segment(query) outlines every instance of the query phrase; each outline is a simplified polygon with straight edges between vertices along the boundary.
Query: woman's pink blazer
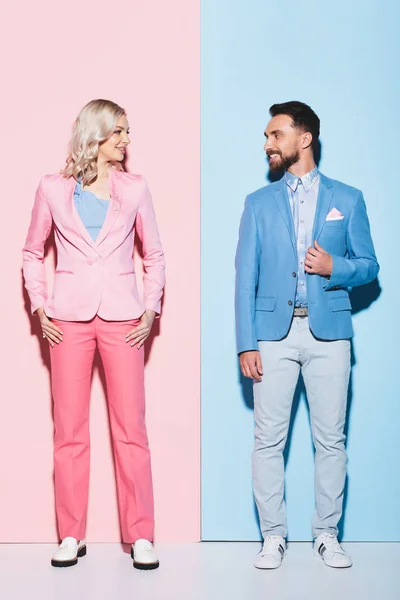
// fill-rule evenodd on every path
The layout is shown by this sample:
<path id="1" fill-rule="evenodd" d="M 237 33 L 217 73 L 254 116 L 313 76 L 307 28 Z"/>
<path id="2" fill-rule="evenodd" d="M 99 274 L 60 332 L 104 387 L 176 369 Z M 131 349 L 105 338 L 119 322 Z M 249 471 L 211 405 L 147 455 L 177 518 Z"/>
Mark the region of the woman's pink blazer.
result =
<path id="1" fill-rule="evenodd" d="M 48 316 L 62 320 L 75 321 L 89 320 L 97 314 L 105 320 L 128 320 L 140 317 L 147 308 L 159 314 L 165 274 L 164 259 L 150 193 L 145 181 L 140 175 L 134 175 L 112 168 L 109 173 L 111 201 L 104 224 L 95 243 L 91 238 L 81 220 L 74 204 L 74 192 L 76 181 L 72 178 L 65 178 L 60 174 L 43 176 L 37 190 L 29 229 L 23 252 L 23 270 L 26 288 L 30 296 L 32 313 L 42 306 Z M 54 223 L 57 263 L 52 296 L 48 296 L 44 258 L 44 246 Z M 138 292 L 133 258 L 135 230 L 142 242 L 144 274 L 144 297 L 142 302 Z"/>

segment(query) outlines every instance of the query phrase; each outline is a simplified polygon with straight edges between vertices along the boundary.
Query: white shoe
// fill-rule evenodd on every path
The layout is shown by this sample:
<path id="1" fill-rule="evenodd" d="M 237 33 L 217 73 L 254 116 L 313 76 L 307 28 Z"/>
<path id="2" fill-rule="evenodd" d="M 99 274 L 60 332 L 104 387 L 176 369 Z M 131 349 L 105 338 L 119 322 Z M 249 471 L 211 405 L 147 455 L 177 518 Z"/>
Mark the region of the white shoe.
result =
<path id="1" fill-rule="evenodd" d="M 78 558 L 82 557 L 86 555 L 86 545 L 83 540 L 79 541 L 72 537 L 65 537 L 62 541 L 58 549 L 54 555 L 51 561 L 52 566 L 57 567 L 69 567 L 77 564 Z"/>
<path id="2" fill-rule="evenodd" d="M 133 560 L 133 566 L 137 569 L 144 570 L 148 570 L 157 569 L 159 566 L 159 561 L 156 555 L 153 545 L 150 541 L 143 539 L 138 539 L 132 546 L 131 552 L 131 556 Z"/>
<path id="3" fill-rule="evenodd" d="M 322 559 L 327 566 L 335 568 L 347 568 L 352 566 L 352 561 L 351 559 L 340 545 L 335 535 L 326 533 L 321 533 L 316 539 L 314 545 L 314 554 Z"/>
<path id="4" fill-rule="evenodd" d="M 254 566 L 259 569 L 275 569 L 281 566 L 282 560 L 284 558 L 286 550 L 286 543 L 283 537 L 277 536 L 266 536 L 263 546 L 254 563 Z"/>

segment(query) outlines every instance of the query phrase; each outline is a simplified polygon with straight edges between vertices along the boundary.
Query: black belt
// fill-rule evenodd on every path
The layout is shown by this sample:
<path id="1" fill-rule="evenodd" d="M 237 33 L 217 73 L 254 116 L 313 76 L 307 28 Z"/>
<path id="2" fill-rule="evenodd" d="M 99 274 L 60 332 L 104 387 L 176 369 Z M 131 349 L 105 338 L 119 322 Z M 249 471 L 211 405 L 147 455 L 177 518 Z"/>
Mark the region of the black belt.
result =
<path id="1" fill-rule="evenodd" d="M 294 310 L 294 317 L 299 317 L 303 318 L 308 317 L 308 307 L 295 307 Z"/>

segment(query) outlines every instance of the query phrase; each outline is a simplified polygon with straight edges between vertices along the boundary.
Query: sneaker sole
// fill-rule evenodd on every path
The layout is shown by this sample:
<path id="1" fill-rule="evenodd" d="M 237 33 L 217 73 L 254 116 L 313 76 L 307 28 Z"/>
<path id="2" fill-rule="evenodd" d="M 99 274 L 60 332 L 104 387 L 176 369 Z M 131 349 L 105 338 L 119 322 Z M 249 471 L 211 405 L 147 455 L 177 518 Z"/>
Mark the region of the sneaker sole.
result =
<path id="1" fill-rule="evenodd" d="M 139 570 L 154 570 L 158 568 L 159 568 L 159 561 L 158 561 L 154 563 L 141 563 L 134 560 L 134 553 L 132 547 L 131 550 L 131 557 L 133 561 L 133 567 Z"/>
<path id="2" fill-rule="evenodd" d="M 87 550 L 86 545 L 85 545 L 78 549 L 77 558 L 70 560 L 63 561 L 59 561 L 54 559 L 51 560 L 51 565 L 54 567 L 61 568 L 70 567 L 76 565 L 78 562 L 78 558 L 80 558 L 86 555 L 87 554 Z"/>
<path id="3" fill-rule="evenodd" d="M 139 570 L 154 570 L 159 568 L 159 562 L 155 563 L 141 563 L 134 561 L 133 563 L 133 567 Z"/>
<path id="4" fill-rule="evenodd" d="M 256 569 L 261 570 L 275 570 L 281 567 L 282 565 L 282 563 L 275 567 L 264 567 L 256 566 L 255 564 L 253 565 Z"/>
<path id="5" fill-rule="evenodd" d="M 324 564 L 326 566 L 330 568 L 340 569 L 344 569 L 352 567 L 352 564 L 344 566 L 340 566 L 330 565 L 326 563 L 321 555 L 315 550 L 313 550 L 313 553 L 315 557 L 321 560 Z"/>

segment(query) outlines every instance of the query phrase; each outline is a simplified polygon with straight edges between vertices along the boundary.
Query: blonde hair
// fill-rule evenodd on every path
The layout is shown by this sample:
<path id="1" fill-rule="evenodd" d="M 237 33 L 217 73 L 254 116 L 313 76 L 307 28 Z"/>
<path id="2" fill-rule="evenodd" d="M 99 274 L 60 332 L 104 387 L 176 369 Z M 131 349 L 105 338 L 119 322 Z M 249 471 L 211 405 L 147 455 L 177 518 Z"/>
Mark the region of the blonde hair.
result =
<path id="1" fill-rule="evenodd" d="M 66 162 L 66 166 L 61 172 L 65 177 L 69 177 L 73 176 L 77 181 L 81 177 L 82 185 L 88 185 L 96 179 L 98 173 L 97 160 L 99 148 L 100 144 L 110 138 L 114 131 L 117 122 L 120 117 L 126 114 L 124 109 L 112 101 L 101 99 L 97 99 L 89 102 L 82 108 L 75 121 L 72 130 L 72 134 L 69 146 L 69 154 Z M 120 163 L 118 162 L 112 164 L 119 170 L 123 170 Z"/>

